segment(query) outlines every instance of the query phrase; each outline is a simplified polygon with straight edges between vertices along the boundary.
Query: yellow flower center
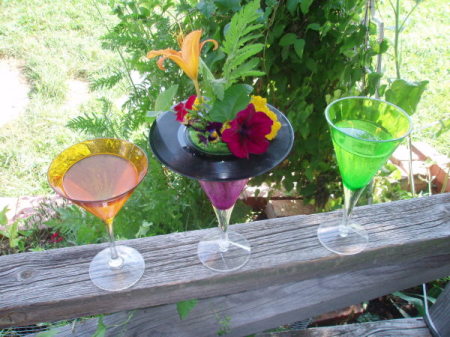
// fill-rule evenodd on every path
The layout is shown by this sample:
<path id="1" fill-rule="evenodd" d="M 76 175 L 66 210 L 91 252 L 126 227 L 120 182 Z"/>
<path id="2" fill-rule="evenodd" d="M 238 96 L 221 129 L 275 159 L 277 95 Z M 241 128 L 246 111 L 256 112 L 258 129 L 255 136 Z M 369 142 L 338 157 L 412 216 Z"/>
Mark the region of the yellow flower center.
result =
<path id="1" fill-rule="evenodd" d="M 223 125 L 221 129 L 221 133 L 222 133 L 227 129 L 231 127 L 230 123 L 229 121 L 225 121 L 227 122 L 223 123 Z"/>

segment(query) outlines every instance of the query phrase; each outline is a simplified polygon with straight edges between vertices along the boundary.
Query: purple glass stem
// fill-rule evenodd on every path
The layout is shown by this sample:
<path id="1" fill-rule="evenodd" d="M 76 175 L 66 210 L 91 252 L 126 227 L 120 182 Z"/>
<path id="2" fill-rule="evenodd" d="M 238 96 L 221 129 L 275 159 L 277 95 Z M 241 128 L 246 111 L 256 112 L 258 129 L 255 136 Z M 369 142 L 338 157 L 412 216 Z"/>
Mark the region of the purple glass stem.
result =
<path id="1" fill-rule="evenodd" d="M 237 200 L 240 194 L 246 185 L 249 179 L 245 179 L 240 180 L 220 182 L 222 181 L 208 181 L 198 180 L 202 188 L 215 208 L 222 210 L 226 210 L 233 206 Z"/>

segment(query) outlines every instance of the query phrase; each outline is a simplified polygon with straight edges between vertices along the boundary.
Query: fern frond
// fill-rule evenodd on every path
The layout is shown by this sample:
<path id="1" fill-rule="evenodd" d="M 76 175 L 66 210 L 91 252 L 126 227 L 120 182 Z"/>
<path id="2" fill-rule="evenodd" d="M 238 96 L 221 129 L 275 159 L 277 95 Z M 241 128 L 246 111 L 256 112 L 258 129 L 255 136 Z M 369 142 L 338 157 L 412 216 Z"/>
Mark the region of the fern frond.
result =
<path id="1" fill-rule="evenodd" d="M 256 76 L 261 76 L 265 74 L 265 73 L 261 71 L 255 70 L 254 69 L 258 64 L 260 59 L 254 58 L 249 61 L 241 65 L 234 71 L 230 74 L 230 79 L 233 80 L 237 79 L 241 77 Z"/>
<path id="2" fill-rule="evenodd" d="M 97 116 L 93 113 L 85 113 L 85 114 L 72 119 L 67 123 L 67 127 L 73 130 L 80 131 L 90 136 L 99 137 L 117 137 L 117 136 L 110 120 Z"/>
<path id="3" fill-rule="evenodd" d="M 232 17 L 229 28 L 225 35 L 225 39 L 222 46 L 223 51 L 227 54 L 231 55 L 238 49 L 240 45 L 239 40 L 249 32 L 248 29 L 249 26 L 255 26 L 250 24 L 261 16 L 258 12 L 259 7 L 260 9 L 259 0 L 254 0 L 245 6 L 238 12 Z"/>
<path id="4" fill-rule="evenodd" d="M 100 78 L 91 80 L 90 85 L 90 89 L 93 90 L 106 89 L 110 89 L 113 87 L 124 78 L 124 73 L 120 71 L 114 71 L 112 75 L 105 77 Z"/>
<path id="5" fill-rule="evenodd" d="M 224 65 L 223 72 L 223 77 L 227 83 L 227 87 L 231 86 L 237 78 L 243 78 L 252 74 L 257 62 L 248 63 L 248 60 L 262 50 L 264 46 L 261 43 L 245 45 L 249 42 L 260 37 L 260 33 L 254 32 L 263 27 L 263 25 L 253 23 L 261 16 L 258 10 L 260 7 L 259 0 L 254 0 L 246 5 L 232 17 L 229 27 L 225 35 L 225 39 L 222 46 L 222 51 L 228 55 Z"/>
<path id="6" fill-rule="evenodd" d="M 124 108 L 126 112 L 122 115 L 119 124 L 119 128 L 122 138 L 129 138 L 132 133 L 140 128 L 140 126 L 146 122 L 146 113 L 151 110 L 151 103 L 148 97 L 148 88 L 143 84 L 136 85 L 136 90 L 132 92 L 127 101 L 123 104 L 122 108 Z"/>
<path id="7" fill-rule="evenodd" d="M 260 28 L 261 28 L 265 26 L 262 24 L 256 24 L 249 26 L 242 32 L 242 36 L 248 35 L 251 32 Z M 257 35 L 261 36 L 263 34 L 259 33 Z M 241 41 L 242 43 L 242 38 Z"/>
<path id="8" fill-rule="evenodd" d="M 233 59 L 228 62 L 229 68 L 233 70 L 234 69 L 236 69 L 250 58 L 258 53 L 263 49 L 264 45 L 260 43 L 258 44 L 254 44 L 245 46 L 237 51 Z"/>
<path id="9" fill-rule="evenodd" d="M 248 35 L 240 40 L 241 44 L 243 45 L 249 41 L 258 39 L 259 38 L 264 35 L 258 33 L 256 34 L 252 34 Z"/>
<path id="10" fill-rule="evenodd" d="M 112 102 L 106 98 L 102 97 L 97 100 L 102 104 L 101 113 L 97 114 L 92 112 L 86 113 L 86 112 L 81 116 L 72 119 L 67 123 L 67 127 L 73 130 L 80 131 L 90 136 L 99 137 L 111 137 L 118 138 L 119 136 L 117 131 L 118 129 L 117 121 L 113 118 L 112 107 Z"/>

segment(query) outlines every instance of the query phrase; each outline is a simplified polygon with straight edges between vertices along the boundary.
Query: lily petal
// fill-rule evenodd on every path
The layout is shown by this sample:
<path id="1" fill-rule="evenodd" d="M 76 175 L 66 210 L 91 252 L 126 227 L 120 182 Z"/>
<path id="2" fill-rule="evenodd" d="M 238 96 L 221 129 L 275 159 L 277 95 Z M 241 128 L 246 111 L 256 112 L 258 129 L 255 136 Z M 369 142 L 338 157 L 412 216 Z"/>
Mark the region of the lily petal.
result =
<path id="1" fill-rule="evenodd" d="M 218 47 L 219 46 L 217 41 L 213 39 L 207 39 L 203 41 L 202 41 L 200 45 L 200 50 L 201 50 L 206 42 L 211 42 L 215 45 L 214 46 L 213 50 L 216 50 Z"/>
<path id="2" fill-rule="evenodd" d="M 196 79 L 196 74 L 192 72 L 190 68 L 188 63 L 183 59 L 181 53 L 172 49 L 166 49 L 162 50 L 151 51 L 147 54 L 147 58 L 153 58 L 157 56 L 163 56 L 158 60 L 157 64 L 158 66 L 161 70 L 165 70 L 163 63 L 166 58 L 170 59 L 174 62 L 185 72 L 188 77 L 193 78 L 194 75 Z"/>
<path id="3" fill-rule="evenodd" d="M 200 40 L 202 32 L 201 30 L 195 30 L 188 34 L 183 41 L 182 46 L 181 52 L 181 56 L 186 63 L 187 71 L 185 70 L 186 74 L 193 80 L 197 80 L 198 74 L 199 63 L 200 51 Z"/>
<path id="4" fill-rule="evenodd" d="M 202 48 L 206 42 L 212 42 L 214 45 L 214 49 L 218 49 L 218 42 L 212 39 L 208 39 L 200 43 L 200 39 L 202 34 L 202 30 L 195 30 L 185 36 L 181 42 L 181 51 L 177 51 L 173 49 L 154 50 L 147 53 L 147 58 L 151 59 L 157 56 L 163 56 L 158 60 L 157 64 L 160 69 L 165 70 L 163 63 L 166 58 L 170 59 L 178 65 L 186 74 L 190 78 L 196 83 L 197 82 L 200 54 Z"/>

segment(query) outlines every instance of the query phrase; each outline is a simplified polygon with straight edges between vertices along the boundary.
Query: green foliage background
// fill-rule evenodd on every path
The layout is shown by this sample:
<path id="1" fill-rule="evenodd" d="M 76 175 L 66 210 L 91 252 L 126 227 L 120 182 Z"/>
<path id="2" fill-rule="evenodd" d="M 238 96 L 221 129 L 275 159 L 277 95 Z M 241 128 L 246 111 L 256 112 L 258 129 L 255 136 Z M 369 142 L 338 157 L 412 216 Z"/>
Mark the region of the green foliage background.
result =
<path id="1" fill-rule="evenodd" d="M 287 192 L 301 195 L 321 209 L 334 207 L 326 203 L 331 195 L 340 195 L 341 187 L 327 125 L 323 115 L 326 105 L 336 98 L 352 95 L 374 95 L 382 77 L 374 68 L 374 56 L 385 53 L 389 47 L 386 40 L 376 41 L 377 30 L 367 14 L 367 1 L 359 0 L 337 1 L 290 0 L 286 1 L 265 0 L 260 3 L 259 18 L 254 22 L 259 25 L 250 41 L 263 49 L 258 55 L 261 70 L 267 74 L 254 82 L 247 82 L 255 87 L 256 94 L 266 97 L 268 101 L 286 114 L 294 127 L 296 139 L 293 151 L 285 162 L 269 174 L 252 179 L 251 183 L 256 185 L 265 182 L 284 187 Z M 146 117 L 147 113 L 155 109 L 155 101 L 160 92 L 178 85 L 175 103 L 196 92 L 190 81 L 172 62 L 166 62 L 167 71 L 163 73 L 152 60 L 145 59 L 147 51 L 168 48 L 179 49 L 175 39 L 181 32 L 185 34 L 195 29 L 203 29 L 203 37 L 223 41 L 232 16 L 251 1 L 222 0 L 180 1 L 133 0 L 115 2 L 113 10 L 119 21 L 102 39 L 104 47 L 119 53 L 123 63 L 123 69 L 103 69 L 100 73 L 108 75 L 99 77 L 92 84 L 92 88 L 110 88 L 120 83 L 127 82 L 131 92 L 121 111 L 114 111 L 113 105 L 105 98 L 100 99 L 104 110 L 100 113 L 87 113 L 74 119 L 68 124 L 70 128 L 95 136 L 110 136 L 131 139 L 146 146 L 146 133 L 155 117 Z M 122 212 L 127 219 L 135 211 L 137 224 L 146 224 L 150 234 L 159 234 L 182 229 L 189 229 L 199 223 L 201 227 L 213 221 L 213 214 L 204 195 L 196 183 L 162 168 L 155 158 L 150 157 L 151 169 L 141 189 Z M 378 91 L 387 98 L 405 108 L 412 114 L 427 82 L 413 83 L 398 79 L 394 82 L 381 85 Z M 203 59 L 216 78 L 224 66 L 225 55 L 223 50 L 212 51 L 211 45 L 206 45 Z"/>
<path id="2" fill-rule="evenodd" d="M 366 2 L 360 0 L 340 1 L 278 1 L 268 0 L 261 3 L 259 22 L 261 26 L 255 33 L 254 43 L 261 43 L 265 47 L 259 55 L 261 68 L 267 74 L 256 82 L 256 93 L 267 98 L 270 103 L 285 112 L 292 123 L 296 133 L 294 151 L 286 162 L 270 174 L 254 179 L 251 183 L 258 184 L 263 181 L 281 184 L 290 192 L 297 182 L 297 193 L 315 201 L 320 208 L 324 206 L 330 194 L 338 190 L 338 176 L 334 162 L 332 147 L 323 112 L 328 100 L 351 94 L 364 93 L 366 77 L 376 51 L 366 45 L 370 32 L 362 22 Z M 125 106 L 126 110 L 119 122 L 104 129 L 118 129 L 118 133 L 126 137 L 147 123 L 145 115 L 151 108 L 159 92 L 179 83 L 178 101 L 194 93 L 194 88 L 176 66 L 167 61 L 168 72 L 162 73 L 153 62 L 143 58 L 150 49 L 178 48 L 175 38 L 181 30 L 186 33 L 194 29 L 202 29 L 205 37 L 222 41 L 230 19 L 247 1 L 203 0 L 198 3 L 183 0 L 177 3 L 170 1 L 138 0 L 118 2 L 113 11 L 121 21 L 104 38 L 104 46 L 121 52 L 125 69 L 119 73 L 115 71 L 108 77 L 96 80 L 93 87 L 114 86 L 120 79 L 127 78 L 131 69 L 140 73 L 141 81 L 137 84 L 130 81 L 131 94 Z M 72 128 L 92 132 L 98 128 L 100 118 L 87 115 L 69 123 Z M 207 46 L 204 59 L 214 74 L 223 66 L 224 53 L 220 50 L 212 52 Z"/>

